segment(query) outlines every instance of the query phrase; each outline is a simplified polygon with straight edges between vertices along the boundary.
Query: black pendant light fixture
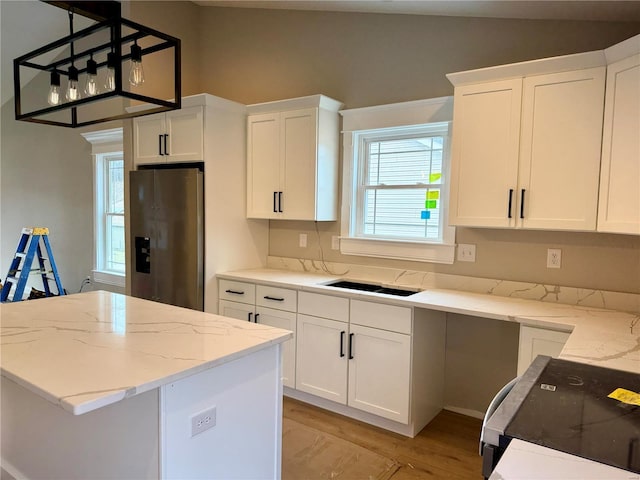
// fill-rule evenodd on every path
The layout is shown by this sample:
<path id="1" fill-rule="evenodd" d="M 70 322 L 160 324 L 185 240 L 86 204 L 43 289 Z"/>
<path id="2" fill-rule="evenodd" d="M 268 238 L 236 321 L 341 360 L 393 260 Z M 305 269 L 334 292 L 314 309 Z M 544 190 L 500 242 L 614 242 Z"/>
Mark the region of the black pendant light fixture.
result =
<path id="1" fill-rule="evenodd" d="M 114 1 L 44 1 L 47 3 L 67 10 L 69 18 L 69 35 L 39 48 L 14 60 L 14 81 L 15 119 L 24 121 L 75 128 L 105 122 L 177 109 L 181 107 L 180 39 L 122 18 L 120 2 Z M 152 74 L 145 78 L 145 56 L 162 55 L 161 61 L 162 69 L 155 79 L 156 85 Z M 24 69 L 35 69 L 37 74 L 46 75 L 47 87 L 40 92 L 41 81 L 22 82 Z M 172 100 L 161 99 L 139 93 L 143 83 L 155 92 L 159 83 L 163 85 L 168 96 L 173 96 Z M 126 112 L 124 98 L 149 104 L 152 108 L 141 111 Z M 98 22 L 87 28 L 74 32 L 74 15 L 80 15 Z"/>

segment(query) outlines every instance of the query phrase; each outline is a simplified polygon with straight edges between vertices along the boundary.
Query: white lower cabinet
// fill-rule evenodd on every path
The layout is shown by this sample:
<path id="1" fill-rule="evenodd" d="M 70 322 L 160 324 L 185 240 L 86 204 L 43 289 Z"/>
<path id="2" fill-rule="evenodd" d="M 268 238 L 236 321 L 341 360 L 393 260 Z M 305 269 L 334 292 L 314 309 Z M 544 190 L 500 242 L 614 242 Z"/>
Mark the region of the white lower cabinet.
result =
<path id="1" fill-rule="evenodd" d="M 442 409 L 444 389 L 444 359 L 446 314 L 440 312 L 302 291 L 220 280 L 220 314 L 295 331 L 294 342 L 284 343 L 283 384 L 291 389 L 285 392 L 292 397 L 413 437 Z"/>
<path id="2" fill-rule="evenodd" d="M 539 355 L 545 355 L 553 357 L 557 357 L 561 352 L 571 332 L 564 332 L 522 325 L 520 327 L 518 360 L 517 375 L 522 375 L 527 369 L 533 360 Z"/>
<path id="3" fill-rule="evenodd" d="M 411 336 L 357 325 L 350 325 L 350 345 L 351 343 L 348 371 L 348 405 L 405 424 L 409 422 L 409 398 L 411 387 L 410 379 L 411 359 Z"/>
<path id="4" fill-rule="evenodd" d="M 298 314 L 297 323 L 297 350 L 296 389 L 342 404 L 347 404 L 347 343 L 348 323 L 306 315 Z"/>
<path id="5" fill-rule="evenodd" d="M 294 338 L 282 344 L 283 358 L 282 372 L 283 378 L 283 385 L 288 387 L 295 388 L 296 352 L 296 316 L 295 312 L 287 312 L 269 308 L 257 307 L 255 315 L 255 322 L 266 325 L 287 330 L 294 332 Z"/>
<path id="6" fill-rule="evenodd" d="M 283 354 L 283 363 L 282 367 L 283 385 L 295 389 L 296 350 L 296 291 L 294 290 L 271 287 L 240 282 L 232 282 L 225 280 L 219 280 L 219 310 L 220 315 L 247 321 L 267 325 L 292 331 L 295 335 L 291 340 L 284 343 L 282 348 Z M 265 307 L 261 305 L 270 305 L 270 307 Z M 280 308 L 271 308 L 271 306 Z"/>
<path id="7" fill-rule="evenodd" d="M 411 381 L 411 335 L 388 331 L 397 328 L 411 332 L 411 309 L 407 308 L 301 292 L 299 299 L 299 311 L 316 314 L 299 313 L 297 328 L 297 389 L 326 399 L 405 424 L 409 423 Z M 348 316 L 350 321 L 339 320 Z M 386 328 L 372 328 L 373 325 Z"/>

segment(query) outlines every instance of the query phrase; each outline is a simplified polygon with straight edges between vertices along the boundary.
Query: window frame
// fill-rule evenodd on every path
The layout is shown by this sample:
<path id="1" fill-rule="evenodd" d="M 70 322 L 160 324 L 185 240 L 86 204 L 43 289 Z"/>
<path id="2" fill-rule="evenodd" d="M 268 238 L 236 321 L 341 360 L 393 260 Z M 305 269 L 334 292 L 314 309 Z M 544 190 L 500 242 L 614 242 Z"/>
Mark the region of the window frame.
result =
<path id="1" fill-rule="evenodd" d="M 109 247 L 111 243 L 111 231 L 109 228 L 110 218 L 117 217 L 121 217 L 124 229 L 124 221 L 125 217 L 123 208 L 122 213 L 111 212 L 108 206 L 111 200 L 110 196 L 110 161 L 122 161 L 123 165 L 123 183 L 124 181 L 124 156 L 122 151 L 100 153 L 95 156 L 95 187 L 96 191 L 95 208 L 95 266 L 94 271 L 100 272 L 107 275 L 113 275 L 126 276 L 126 259 L 124 263 L 124 272 L 108 267 Z"/>
<path id="2" fill-rule="evenodd" d="M 104 254 L 100 247 L 107 225 L 102 226 L 103 218 L 104 190 L 108 186 L 102 181 L 105 174 L 102 159 L 108 156 L 120 155 L 123 161 L 123 176 L 126 172 L 126 165 L 124 161 L 123 128 L 112 129 L 90 132 L 81 134 L 92 146 L 93 179 L 94 191 L 94 207 L 93 211 L 94 219 L 94 263 L 92 272 L 94 282 L 118 287 L 125 288 L 127 263 L 125 258 L 125 272 L 119 272 L 104 268 Z M 127 239 L 125 234 L 125 244 Z"/>
<path id="3" fill-rule="evenodd" d="M 450 150 L 453 109 L 453 96 L 341 111 L 343 118 L 343 181 L 340 248 L 341 254 L 436 263 L 453 264 L 455 249 L 455 227 L 447 226 L 449 181 L 450 175 Z M 430 239 L 405 239 L 396 237 L 374 238 L 357 234 L 356 225 L 363 213 L 358 211 L 357 193 L 359 176 L 364 162 L 358 162 L 359 151 L 363 138 L 391 136 L 404 132 L 402 136 L 408 136 L 415 132 L 428 131 L 434 128 L 434 124 L 439 124 L 436 129 L 441 130 L 444 123 L 448 123 L 448 134 L 445 139 L 441 191 L 441 238 L 437 241 Z"/>

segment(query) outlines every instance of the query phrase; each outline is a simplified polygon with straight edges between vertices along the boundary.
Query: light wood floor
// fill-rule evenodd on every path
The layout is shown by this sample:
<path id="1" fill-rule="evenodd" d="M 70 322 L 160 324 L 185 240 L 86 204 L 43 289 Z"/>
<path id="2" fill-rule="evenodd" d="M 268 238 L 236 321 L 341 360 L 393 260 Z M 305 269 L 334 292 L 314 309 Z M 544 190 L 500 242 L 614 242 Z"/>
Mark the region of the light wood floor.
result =
<path id="1" fill-rule="evenodd" d="M 447 411 L 443 411 L 413 439 L 377 428 L 343 416 L 285 397 L 283 410 L 285 419 L 290 419 L 298 423 L 335 436 L 395 461 L 399 465 L 389 478 L 394 480 L 445 479 L 482 479 L 481 470 L 481 458 L 478 453 L 478 443 L 481 427 L 481 420 Z M 295 449 L 284 439 L 283 444 L 283 480 L 300 480 L 287 472 L 287 452 Z"/>

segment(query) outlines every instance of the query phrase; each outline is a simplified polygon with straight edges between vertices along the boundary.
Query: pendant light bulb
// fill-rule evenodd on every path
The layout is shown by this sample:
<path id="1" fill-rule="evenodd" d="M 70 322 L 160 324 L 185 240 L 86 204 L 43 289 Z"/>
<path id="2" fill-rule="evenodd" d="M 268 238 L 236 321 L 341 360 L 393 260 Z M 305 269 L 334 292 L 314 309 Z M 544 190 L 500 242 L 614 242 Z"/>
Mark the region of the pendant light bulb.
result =
<path id="1" fill-rule="evenodd" d="M 78 70 L 73 65 L 69 67 L 68 74 L 68 84 L 66 92 L 66 99 L 69 101 L 74 101 L 80 99 L 80 92 L 78 86 Z"/>
<path id="2" fill-rule="evenodd" d="M 51 72 L 50 86 L 47 98 L 48 105 L 55 106 L 61 104 L 60 85 L 60 74 L 55 70 Z"/>
<path id="3" fill-rule="evenodd" d="M 98 93 L 97 76 L 97 63 L 93 60 L 92 56 L 87 62 L 87 75 L 86 80 L 85 87 L 84 91 L 87 96 L 93 96 Z"/>
<path id="4" fill-rule="evenodd" d="M 114 91 L 116 87 L 115 75 L 116 61 L 116 57 L 114 52 L 110 52 L 107 56 L 107 73 L 104 86 L 105 91 Z"/>
<path id="5" fill-rule="evenodd" d="M 141 47 L 135 43 L 131 47 L 131 67 L 129 79 L 131 85 L 136 86 L 141 85 L 144 81 L 144 73 L 142 63 L 142 56 Z"/>

